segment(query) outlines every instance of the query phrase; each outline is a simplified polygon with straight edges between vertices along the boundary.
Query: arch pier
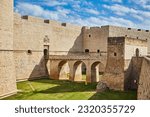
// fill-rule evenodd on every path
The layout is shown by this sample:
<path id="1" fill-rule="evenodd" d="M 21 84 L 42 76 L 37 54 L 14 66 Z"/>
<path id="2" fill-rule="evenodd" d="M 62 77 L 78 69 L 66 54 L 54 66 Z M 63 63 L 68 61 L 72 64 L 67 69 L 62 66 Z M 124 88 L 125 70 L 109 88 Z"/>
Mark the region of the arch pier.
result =
<path id="1" fill-rule="evenodd" d="M 105 57 L 97 56 L 96 57 L 94 56 L 91 57 L 89 54 L 85 54 L 85 55 L 76 56 L 70 55 L 51 55 L 49 56 L 50 64 L 50 77 L 51 79 L 62 80 L 68 80 L 78 82 L 89 82 L 87 83 L 95 82 L 99 82 L 100 79 L 99 74 L 101 70 L 99 69 L 102 68 L 104 65 L 105 67 Z"/>

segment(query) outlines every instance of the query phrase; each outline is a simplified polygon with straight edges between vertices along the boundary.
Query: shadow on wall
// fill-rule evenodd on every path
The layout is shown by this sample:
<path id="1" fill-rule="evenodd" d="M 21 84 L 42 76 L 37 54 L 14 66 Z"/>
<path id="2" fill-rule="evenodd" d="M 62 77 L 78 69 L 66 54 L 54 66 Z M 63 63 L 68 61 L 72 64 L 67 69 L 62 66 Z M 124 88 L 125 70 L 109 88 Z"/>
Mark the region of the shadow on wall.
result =
<path id="1" fill-rule="evenodd" d="M 39 64 L 36 65 L 32 71 L 30 75 L 28 80 L 32 80 L 37 79 L 41 77 L 44 77 L 49 76 L 47 65 L 48 61 L 47 56 L 43 56 L 40 61 Z"/>
<path id="2" fill-rule="evenodd" d="M 80 34 L 78 37 L 77 37 L 72 47 L 73 48 L 70 48 L 67 55 L 69 55 L 73 53 L 79 53 L 83 52 L 83 40 L 82 36 L 83 38 L 82 34 L 82 30 Z"/>
<path id="3" fill-rule="evenodd" d="M 130 62 L 129 66 L 126 72 L 125 73 L 125 81 L 124 84 L 125 82 L 124 86 L 125 90 L 137 90 L 138 88 L 139 78 L 140 76 L 142 63 L 143 57 L 132 57 L 132 58 Z"/>
<path id="4" fill-rule="evenodd" d="M 44 48 L 43 55 L 43 56 L 38 64 L 36 65 L 35 66 L 30 75 L 28 79 L 28 80 L 32 80 L 39 79 L 42 77 L 46 77 L 50 76 L 49 72 L 48 71 L 47 64 L 49 60 L 49 47 L 45 49 L 47 49 L 47 50 L 46 52 Z M 82 51 L 83 44 L 82 35 L 82 30 L 80 34 L 78 37 L 77 37 L 72 47 L 69 51 L 67 55 L 66 56 L 71 54 L 74 53 L 72 54 L 77 53 L 81 53 Z"/>

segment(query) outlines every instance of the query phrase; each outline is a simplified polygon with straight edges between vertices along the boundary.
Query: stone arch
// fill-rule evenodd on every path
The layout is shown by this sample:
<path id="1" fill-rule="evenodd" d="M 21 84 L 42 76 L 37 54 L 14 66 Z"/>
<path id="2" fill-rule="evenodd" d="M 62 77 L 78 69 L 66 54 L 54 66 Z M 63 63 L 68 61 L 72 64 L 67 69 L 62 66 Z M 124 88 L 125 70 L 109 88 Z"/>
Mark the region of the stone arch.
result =
<path id="1" fill-rule="evenodd" d="M 85 81 L 86 79 L 86 68 L 87 70 L 86 65 L 83 61 L 76 61 L 73 66 L 73 73 L 74 81 Z"/>
<path id="2" fill-rule="evenodd" d="M 94 62 L 91 66 L 91 82 L 98 82 L 100 79 L 100 75 L 99 73 L 100 69 L 99 71 L 100 66 L 99 68 L 101 62 L 98 61 Z"/>
<path id="3" fill-rule="evenodd" d="M 58 76 L 59 80 L 69 80 L 69 76 L 70 70 L 68 62 L 65 60 L 61 61 L 60 61 L 58 65 Z"/>

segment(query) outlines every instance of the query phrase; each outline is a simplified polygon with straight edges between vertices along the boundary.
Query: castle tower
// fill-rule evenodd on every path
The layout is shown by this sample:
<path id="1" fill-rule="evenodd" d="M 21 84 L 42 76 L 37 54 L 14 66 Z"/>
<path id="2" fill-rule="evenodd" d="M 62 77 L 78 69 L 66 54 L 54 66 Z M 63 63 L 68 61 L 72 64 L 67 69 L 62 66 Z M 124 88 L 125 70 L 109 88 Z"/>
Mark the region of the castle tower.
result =
<path id="1" fill-rule="evenodd" d="M 107 85 L 110 89 L 121 90 L 133 89 L 137 89 L 137 83 L 135 82 L 138 82 L 141 64 L 142 62 L 139 56 L 143 56 L 147 55 L 147 51 L 148 49 L 147 44 L 147 40 L 134 38 L 129 37 L 125 36 L 126 37 L 109 37 L 108 39 L 107 58 L 107 63 L 106 67 L 105 72 L 102 78 L 101 77 L 101 82 L 103 82 L 107 84 Z M 135 60 L 134 58 L 135 56 Z M 138 61 L 137 59 L 138 57 Z"/>
<path id="2" fill-rule="evenodd" d="M 13 0 L 0 0 L 0 85 L 0 98 L 6 96 L 16 93 L 16 85 L 15 70 L 13 54 Z"/>

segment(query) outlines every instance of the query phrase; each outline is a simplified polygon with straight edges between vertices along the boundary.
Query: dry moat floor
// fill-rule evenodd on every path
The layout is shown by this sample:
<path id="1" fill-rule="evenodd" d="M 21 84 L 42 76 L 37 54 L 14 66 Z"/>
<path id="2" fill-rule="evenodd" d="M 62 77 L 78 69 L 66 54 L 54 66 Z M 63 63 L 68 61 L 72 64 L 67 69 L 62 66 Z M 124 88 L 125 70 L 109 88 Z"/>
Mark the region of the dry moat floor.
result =
<path id="1" fill-rule="evenodd" d="M 136 92 L 134 91 L 125 92 L 117 91 L 109 91 L 101 93 L 96 93 L 95 88 L 96 90 L 96 83 L 89 84 L 85 85 L 85 83 L 78 83 L 67 81 L 62 81 L 46 79 L 41 79 L 43 80 L 38 80 L 21 82 L 17 83 L 18 90 L 19 90 L 18 94 L 17 94 L 4 99 L 7 100 L 136 100 Z"/>

